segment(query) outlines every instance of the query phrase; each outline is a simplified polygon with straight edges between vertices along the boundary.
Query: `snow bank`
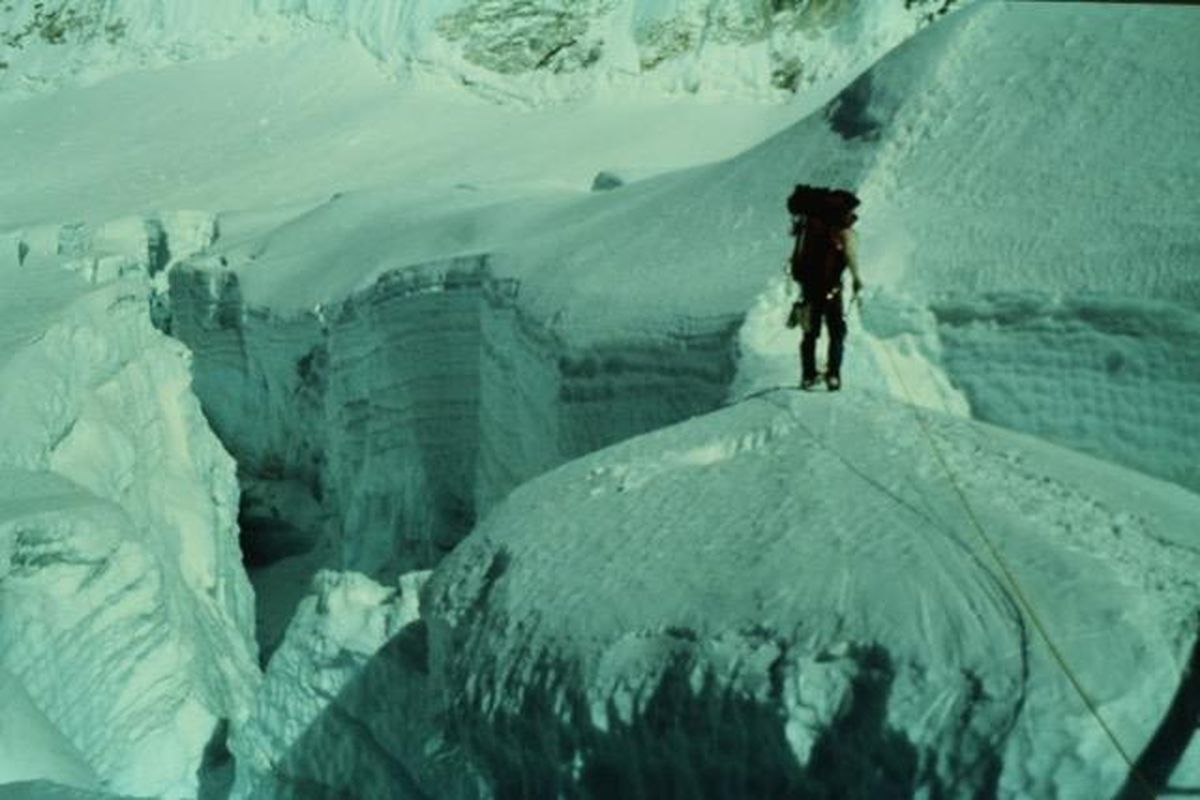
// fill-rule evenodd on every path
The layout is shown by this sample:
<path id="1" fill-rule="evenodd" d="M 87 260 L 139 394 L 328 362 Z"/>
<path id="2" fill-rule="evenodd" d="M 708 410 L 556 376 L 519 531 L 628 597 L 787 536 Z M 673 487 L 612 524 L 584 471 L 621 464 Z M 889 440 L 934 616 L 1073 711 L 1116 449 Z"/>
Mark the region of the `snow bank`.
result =
<path id="1" fill-rule="evenodd" d="M 1094 797 L 1112 794 L 1127 768 L 1050 658 L 1004 576 L 977 536 L 912 409 L 875 395 L 851 391 L 832 397 L 779 391 L 585 457 L 520 487 L 434 572 L 426 609 L 434 672 L 444 680 L 456 729 L 497 790 L 522 785 L 529 794 L 760 796 L 805 793 L 856 796 L 915 794 Z M 1127 748 L 1136 754 L 1164 711 L 1195 630 L 1199 498 L 1175 487 L 1001 430 L 926 411 L 931 440 L 1077 675 Z"/>
<path id="2" fill-rule="evenodd" d="M 395 588 L 384 587 L 359 574 L 322 571 L 313 580 L 312 594 L 302 600 L 280 648 L 270 662 L 251 717 L 235 732 L 230 745 L 237 758 L 238 777 L 233 797 L 305 797 L 320 793 L 399 797 L 475 797 L 469 766 L 442 740 L 436 695 L 430 690 L 424 626 L 418 615 L 418 593 L 428 573 L 409 573 L 400 578 Z"/>
<path id="3" fill-rule="evenodd" d="M 251 592 L 242 568 L 236 537 L 237 490 L 233 464 L 207 426 L 191 390 L 187 356 L 182 347 L 156 332 L 149 320 L 149 288 L 143 277 L 90 286 L 54 263 L 32 257 L 22 266 L 0 266 L 7 292 L 0 299 L 7 322 L 0 355 L 0 472 L 0 668 L 12 674 L 33 704 L 109 790 L 139 794 L 189 794 L 195 791 L 200 757 L 219 719 L 242 716 L 256 681 Z M 45 776 L 70 784 L 70 773 Z"/>

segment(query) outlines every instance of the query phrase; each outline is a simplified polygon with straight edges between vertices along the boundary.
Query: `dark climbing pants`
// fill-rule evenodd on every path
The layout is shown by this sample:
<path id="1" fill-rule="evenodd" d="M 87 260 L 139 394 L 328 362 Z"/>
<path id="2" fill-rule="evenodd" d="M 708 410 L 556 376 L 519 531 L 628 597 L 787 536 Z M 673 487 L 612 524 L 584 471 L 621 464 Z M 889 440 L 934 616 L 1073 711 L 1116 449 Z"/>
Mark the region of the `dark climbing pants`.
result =
<path id="1" fill-rule="evenodd" d="M 823 323 L 827 328 L 829 336 L 826 370 L 826 375 L 839 377 L 846 331 L 846 324 L 843 309 L 841 292 L 833 292 L 832 297 L 820 295 L 808 301 L 808 316 L 800 346 L 802 378 L 811 379 L 817 377 L 816 360 L 816 346 Z"/>

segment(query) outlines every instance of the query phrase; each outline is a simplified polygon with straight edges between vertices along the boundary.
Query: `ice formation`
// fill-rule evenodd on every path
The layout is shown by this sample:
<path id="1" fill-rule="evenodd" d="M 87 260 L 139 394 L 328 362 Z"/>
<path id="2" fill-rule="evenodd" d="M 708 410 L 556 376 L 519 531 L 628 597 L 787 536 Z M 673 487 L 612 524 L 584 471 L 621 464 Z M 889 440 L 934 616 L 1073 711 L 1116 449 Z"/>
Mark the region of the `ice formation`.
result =
<path id="1" fill-rule="evenodd" d="M 1048 652 L 1027 613 L 1033 608 L 1125 747 L 1145 742 L 1167 707 L 1194 630 L 1200 499 L 1185 490 L 1031 439 L 867 393 L 824 397 L 779 390 L 572 462 L 517 489 L 434 574 L 427 609 L 433 670 L 447 685 L 451 720 L 500 795 L 523 786 L 522 796 L 911 796 L 1100 797 L 1120 785 L 1128 768 Z M 1196 760 L 1176 777 L 1185 786 L 1200 773 Z M 981 538 L 970 514 L 1002 555 L 1003 568 Z"/>
<path id="2" fill-rule="evenodd" d="M 1131 756 L 1158 725 L 1194 637 L 1200 324 L 1195 265 L 1197 95 L 1187 70 L 1200 29 L 1194 9 L 981 2 L 910 40 L 844 87 L 840 84 L 944 5 L 666 2 L 585 2 L 557 11 L 522 2 L 165 2 L 98 0 L 52 20 L 25 0 L 11 0 L 0 65 L 0 420 L 0 797 L 142 794 L 259 797 L 343 794 L 465 797 L 682 793 L 739 796 L 786 791 L 1088 797 L 1111 795 L 1129 770 L 1044 647 L 1031 607 Z M 852 332 L 842 396 L 794 396 L 796 336 L 780 327 L 789 302 L 781 270 L 790 244 L 782 200 L 794 180 L 853 186 L 864 198 L 861 251 L 869 291 Z M 681 105 L 663 94 L 779 100 L 798 89 L 798 106 Z M 974 512 L 1031 599 L 1030 607 L 976 534 Z M 1194 746 L 1171 781 L 1200 782 Z M 1102 464 L 1044 439 L 1125 465 Z"/>
<path id="3" fill-rule="evenodd" d="M 127 277 L 93 287 L 64 269 L 32 258 L 22 266 L 3 265 L 5 337 L 0 349 L 0 473 L 0 665 L 48 722 L 106 789 L 134 794 L 188 794 L 195 791 L 201 754 L 220 721 L 243 715 L 257 681 L 251 595 L 236 541 L 237 486 L 232 461 L 212 434 L 193 395 L 186 351 L 151 326 L 146 278 Z M 78 783 L 78 769 L 36 776 Z"/>
<path id="4" fill-rule="evenodd" d="M 234 797 L 304 797 L 316 792 L 340 792 L 359 796 L 464 797 L 477 795 L 481 783 L 468 763 L 445 741 L 437 695 L 430 684 L 425 627 L 418 614 L 418 593 L 429 573 L 407 573 L 394 588 L 384 587 L 359 574 L 322 571 L 313 579 L 313 593 L 300 602 L 284 641 L 269 665 L 253 711 L 230 743 L 237 760 L 238 777 Z"/>
<path id="5" fill-rule="evenodd" d="M 133 66 L 229 54 L 257 40 L 284 40 L 326 30 L 353 37 L 390 69 L 410 79 L 438 82 L 448 79 L 501 102 L 540 104 L 610 89 L 729 96 L 751 94 L 776 100 L 864 65 L 958 2 L 954 0 L 916 0 L 863 3 L 758 2 L 754 0 L 583 0 L 559 5 L 517 0 L 396 0 L 386 2 L 311 0 L 217 1 L 198 4 L 181 0 L 106 0 L 53 4 L 28 0 L 11 0 L 0 9 L 5 35 L 0 40 L 0 89 L 27 92 L 77 77 L 88 80 Z"/>

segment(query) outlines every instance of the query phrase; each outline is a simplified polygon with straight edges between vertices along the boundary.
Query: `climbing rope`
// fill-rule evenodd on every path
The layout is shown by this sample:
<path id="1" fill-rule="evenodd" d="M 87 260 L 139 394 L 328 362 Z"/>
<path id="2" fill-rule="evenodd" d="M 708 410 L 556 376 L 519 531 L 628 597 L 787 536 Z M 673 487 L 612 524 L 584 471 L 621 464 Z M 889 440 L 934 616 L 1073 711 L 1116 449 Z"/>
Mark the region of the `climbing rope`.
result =
<path id="1" fill-rule="evenodd" d="M 1041 618 L 1004 557 L 984 528 L 960 483 L 946 460 L 916 402 L 890 349 L 884 346 L 892 371 L 896 376 L 919 427 L 964 509 L 976 534 L 999 568 L 1014 597 L 1087 709 L 1127 766 L 1129 772 L 1151 800 L 1159 794 L 1137 767 L 1133 759 L 1102 714 L 1097 704 L 1090 695 L 1043 623 Z"/>

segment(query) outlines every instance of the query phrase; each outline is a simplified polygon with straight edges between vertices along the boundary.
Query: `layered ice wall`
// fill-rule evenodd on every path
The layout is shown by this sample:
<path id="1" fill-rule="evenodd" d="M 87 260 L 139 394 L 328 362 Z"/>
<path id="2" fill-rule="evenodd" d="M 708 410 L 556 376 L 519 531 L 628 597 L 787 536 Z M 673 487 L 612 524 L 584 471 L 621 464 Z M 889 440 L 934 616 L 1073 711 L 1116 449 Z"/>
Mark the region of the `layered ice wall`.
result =
<path id="1" fill-rule="evenodd" d="M 0 666 L 87 769 L 49 770 L 44 775 L 4 774 L 3 779 L 39 777 L 62 782 L 100 787 L 136 795 L 194 795 L 203 753 L 222 721 L 243 716 L 257 681 L 252 596 L 236 541 L 237 488 L 233 463 L 209 429 L 193 394 L 186 350 L 152 327 L 145 273 L 91 285 L 53 260 L 27 255 L 23 264 L 3 263 L 5 334 L 0 353 L 0 472 Z"/>
<path id="2" fill-rule="evenodd" d="M 246 302 L 236 273 L 195 264 L 172 271 L 168 328 L 195 353 L 196 390 L 217 433 L 236 456 L 247 492 L 243 531 L 244 548 L 263 565 L 325 545 L 333 547 L 327 563 L 380 576 L 435 565 L 495 502 L 528 477 L 615 441 L 674 422 L 720 404 L 733 373 L 736 318 L 714 321 L 710 328 L 670 330 L 598 343 L 571 342 L 558 335 L 552 325 L 520 308 L 516 281 L 495 279 L 487 257 L 466 257 L 386 272 L 363 290 L 311 312 L 278 312 Z M 291 484 L 306 501 L 274 504 L 263 499 L 282 484 Z"/>
<path id="3" fill-rule="evenodd" d="M 141 64 L 225 54 L 258 41 L 296 37 L 314 28 L 332 29 L 355 37 L 390 67 L 411 77 L 453 80 L 500 100 L 538 103 L 576 96 L 604 88 L 785 98 L 797 90 L 859 68 L 958 2 L 948 0 L 830 3 L 779 2 L 767 4 L 753 0 L 589 0 L 558 5 L 529 2 L 496 3 L 491 0 L 390 0 L 386 2 L 311 0 L 221 0 L 201 4 L 179 0 L 69 0 L 53 3 L 13 0 L 0 8 L 0 90 L 29 91 L 80 73 L 86 78 Z"/>

